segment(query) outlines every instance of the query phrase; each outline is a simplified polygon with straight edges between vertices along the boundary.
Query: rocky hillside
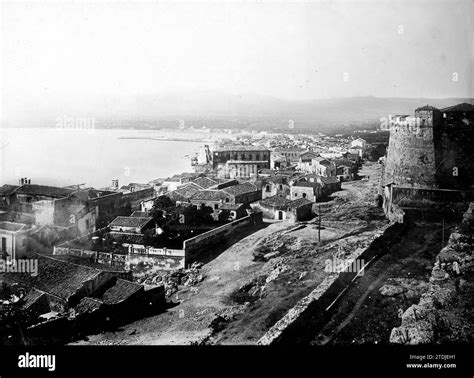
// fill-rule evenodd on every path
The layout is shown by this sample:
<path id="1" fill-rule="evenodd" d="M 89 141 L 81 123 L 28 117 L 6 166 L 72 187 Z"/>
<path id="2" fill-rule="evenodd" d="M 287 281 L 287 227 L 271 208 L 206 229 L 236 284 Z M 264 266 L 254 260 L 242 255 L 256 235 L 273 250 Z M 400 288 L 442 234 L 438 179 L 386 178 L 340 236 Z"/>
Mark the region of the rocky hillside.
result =
<path id="1" fill-rule="evenodd" d="M 422 296 L 418 304 L 410 306 L 401 316 L 402 321 L 400 326 L 392 329 L 389 342 L 403 344 L 424 344 L 429 343 L 438 344 L 455 342 L 460 343 L 472 343 L 474 339 L 474 319 L 473 302 L 474 292 L 473 271 L 474 265 L 473 261 L 474 243 L 474 203 L 471 203 L 463 218 L 461 225 L 451 234 L 448 243 L 440 252 L 437 257 L 426 292 Z"/>

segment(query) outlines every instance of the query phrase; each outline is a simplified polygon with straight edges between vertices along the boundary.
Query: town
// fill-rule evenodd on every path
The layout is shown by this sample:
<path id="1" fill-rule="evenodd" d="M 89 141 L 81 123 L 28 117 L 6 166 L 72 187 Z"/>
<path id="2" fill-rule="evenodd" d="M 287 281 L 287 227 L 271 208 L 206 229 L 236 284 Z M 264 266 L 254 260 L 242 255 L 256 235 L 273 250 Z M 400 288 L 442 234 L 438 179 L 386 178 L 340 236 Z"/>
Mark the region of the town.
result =
<path id="1" fill-rule="evenodd" d="M 396 228 L 442 216 L 447 229 L 458 224 L 472 199 L 472 128 L 474 105 L 461 104 L 440 110 L 429 106 L 417 108 L 414 116 L 393 116 L 389 129 L 368 133 L 366 139 L 349 135 L 250 133 L 233 140 L 222 140 L 214 145 L 204 145 L 191 160 L 194 171 L 122 186 L 115 178 L 108 187 L 96 188 L 79 185 L 60 187 L 45 186 L 26 177 L 0 187 L 0 231 L 2 259 L 8 267 L 18 261 L 35 262 L 36 272 L 29 271 L 27 262 L 15 271 L 6 269 L 1 272 L 0 336 L 5 344 L 59 344 L 88 341 L 92 334 L 104 343 L 125 342 L 140 333 L 140 343 L 163 341 L 175 335 L 173 343 L 255 343 L 266 344 L 301 338 L 303 332 L 315 338 L 304 342 L 320 343 L 316 333 L 323 325 L 308 323 L 313 332 L 302 331 L 286 318 L 294 306 L 300 308 L 299 327 L 308 314 L 307 308 L 298 307 L 301 301 L 322 301 L 320 297 L 311 297 L 313 290 L 322 290 L 335 301 L 347 285 L 347 277 L 360 277 L 367 265 L 381 253 L 375 246 Z M 354 266 L 358 269 L 327 271 L 328 261 L 339 260 L 346 266 Z M 463 271 L 462 263 L 450 261 L 436 269 Z M 403 332 L 395 329 L 390 337 L 393 342 L 409 342 Z M 106 334 L 127 326 L 127 336 L 107 338 Z M 381 288 L 385 293 L 402 281 L 392 281 Z M 184 332 L 186 318 L 196 328 Z M 248 324 L 247 311 L 254 320 L 244 331 L 241 324 Z M 146 319 L 155 319 L 152 331 L 145 331 L 152 325 Z M 419 300 L 421 293 L 412 297 Z"/>
<path id="2" fill-rule="evenodd" d="M 27 178 L 20 178 L 17 184 L 5 184 L 0 189 L 0 230 L 2 258 L 7 268 L 18 261 L 36 261 L 38 271 L 33 275 L 26 270 L 12 273 L 7 269 L 2 274 L 3 309 L 10 308 L 22 313 L 32 339 L 40 340 L 45 334 L 74 339 L 83 333 L 100 330 L 85 327 L 93 318 L 95 324 L 105 324 L 105 319 L 111 319 L 108 324 L 118 324 L 164 310 L 178 288 L 172 275 L 184 274 L 193 282 L 202 279 L 196 268 L 213 258 L 231 237 L 234 242 L 272 222 L 295 224 L 315 220 L 318 202 L 341 189 L 341 183 L 360 179 L 358 173 L 363 160 L 375 161 L 384 154 L 384 145 L 372 146 L 363 139 L 343 139 L 321 135 L 265 134 L 259 138 L 243 137 L 230 143 L 225 140 L 214 146 L 204 145 L 192 160 L 194 171 L 144 183 L 131 183 L 121 186 L 115 178 L 110 187 L 96 188 L 80 186 L 54 187 L 33 183 Z M 119 312 L 126 314 L 115 319 Z"/>

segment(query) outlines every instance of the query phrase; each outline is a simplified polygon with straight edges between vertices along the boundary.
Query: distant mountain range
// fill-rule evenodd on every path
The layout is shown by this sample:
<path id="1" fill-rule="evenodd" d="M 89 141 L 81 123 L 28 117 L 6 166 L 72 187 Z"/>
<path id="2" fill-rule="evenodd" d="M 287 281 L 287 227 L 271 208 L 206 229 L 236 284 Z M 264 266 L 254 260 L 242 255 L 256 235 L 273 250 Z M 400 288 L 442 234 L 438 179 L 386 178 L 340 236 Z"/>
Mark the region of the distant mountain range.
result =
<path id="1" fill-rule="evenodd" d="M 272 128 L 286 128 L 290 119 L 306 130 L 315 129 L 352 128 L 360 126 L 377 125 L 381 117 L 386 117 L 390 114 L 412 114 L 416 108 L 427 104 L 442 108 L 465 102 L 474 103 L 472 98 L 451 98 L 441 99 L 419 98 L 397 98 L 359 97 L 293 101 L 280 99 L 269 96 L 250 94 L 234 95 L 221 92 L 207 91 L 191 93 L 172 93 L 164 95 L 110 96 L 84 96 L 80 98 L 61 98 L 45 97 L 38 101 L 22 98 L 21 102 L 15 103 L 15 112 L 9 112 L 8 100 L 5 107 L 6 126 L 12 127 L 19 126 L 54 126 L 55 119 L 62 116 L 75 117 L 95 117 L 97 127 L 128 127 L 141 127 L 142 122 L 160 127 L 160 120 L 168 127 L 171 121 L 178 125 L 177 120 L 182 119 L 197 126 L 218 127 L 250 127 L 267 129 Z"/>

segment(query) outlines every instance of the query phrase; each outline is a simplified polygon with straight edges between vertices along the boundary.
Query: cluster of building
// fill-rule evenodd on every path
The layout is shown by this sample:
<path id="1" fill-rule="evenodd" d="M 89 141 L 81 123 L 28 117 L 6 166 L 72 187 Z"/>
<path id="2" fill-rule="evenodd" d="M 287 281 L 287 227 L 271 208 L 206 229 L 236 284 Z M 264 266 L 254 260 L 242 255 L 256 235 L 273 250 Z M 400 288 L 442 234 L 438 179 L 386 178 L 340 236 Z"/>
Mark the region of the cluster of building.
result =
<path id="1" fill-rule="evenodd" d="M 355 140 L 344 149 L 317 148 L 310 137 L 299 140 L 292 137 L 284 137 L 270 144 L 265 138 L 254 144 L 233 144 L 212 148 L 205 146 L 198 156 L 194 172 L 175 175 L 168 178 L 120 186 L 118 180 L 113 180 L 111 186 L 97 189 L 78 185 L 63 188 L 34 184 L 27 178 L 20 179 L 17 185 L 3 185 L 0 189 L 0 252 L 3 260 L 34 258 L 39 261 L 37 275 L 5 273 L 1 276 L 2 285 L 19 286 L 24 288 L 22 307 L 34 315 L 30 320 L 32 326 L 43 325 L 44 314 L 53 314 L 53 318 L 81 319 L 93 313 L 108 317 L 119 308 L 143 310 L 146 303 L 157 304 L 163 302 L 163 290 L 150 291 L 133 282 L 133 270 L 124 255 L 144 253 L 166 263 L 166 268 L 184 267 L 200 251 L 233 234 L 241 227 L 255 226 L 262 217 L 270 220 L 295 222 L 310 219 L 313 215 L 313 205 L 320 199 L 340 190 L 342 181 L 353 179 L 368 147 L 364 140 Z M 160 196 L 167 196 L 179 211 L 191 207 L 210 210 L 215 223 L 199 229 L 184 222 L 177 227 L 187 238 L 178 246 L 147 246 L 145 235 L 160 236 L 165 231 L 158 226 L 150 212 Z M 105 240 L 112 245 L 111 249 L 100 251 L 93 247 L 107 246 Z M 185 231 L 195 232 L 196 237 L 190 237 Z M 70 316 L 71 311 L 78 316 Z"/>

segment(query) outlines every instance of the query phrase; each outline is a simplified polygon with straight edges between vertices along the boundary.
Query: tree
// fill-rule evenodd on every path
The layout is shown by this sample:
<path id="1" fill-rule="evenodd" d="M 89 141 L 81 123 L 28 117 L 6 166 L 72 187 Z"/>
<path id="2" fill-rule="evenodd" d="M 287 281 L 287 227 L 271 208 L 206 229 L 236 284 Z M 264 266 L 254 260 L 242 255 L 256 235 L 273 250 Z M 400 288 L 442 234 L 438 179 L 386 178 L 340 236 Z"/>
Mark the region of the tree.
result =
<path id="1" fill-rule="evenodd" d="M 230 211 L 226 209 L 223 209 L 218 215 L 218 221 L 221 222 L 225 222 L 229 221 L 229 219 L 231 215 Z"/>
<path id="2" fill-rule="evenodd" d="M 155 220 L 155 222 L 158 226 L 162 227 L 166 226 L 169 222 L 170 217 L 169 213 L 173 214 L 176 209 L 176 203 L 167 196 L 163 195 L 158 197 L 155 201 L 153 206 L 149 213 L 151 217 Z"/>

